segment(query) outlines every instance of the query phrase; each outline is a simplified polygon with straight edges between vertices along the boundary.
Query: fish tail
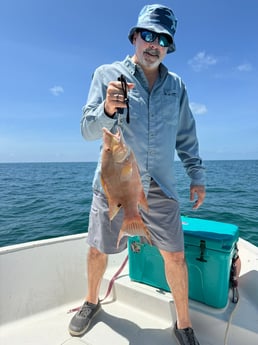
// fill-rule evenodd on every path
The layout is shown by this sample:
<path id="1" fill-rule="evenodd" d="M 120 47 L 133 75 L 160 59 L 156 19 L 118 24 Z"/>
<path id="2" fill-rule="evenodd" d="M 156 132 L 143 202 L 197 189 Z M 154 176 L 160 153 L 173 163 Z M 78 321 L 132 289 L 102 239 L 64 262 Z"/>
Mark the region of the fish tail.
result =
<path id="1" fill-rule="evenodd" d="M 117 248 L 123 236 L 142 236 L 146 237 L 147 241 L 151 244 L 151 236 L 149 231 L 143 221 L 140 215 L 138 215 L 132 218 L 125 218 L 122 225 L 121 229 L 119 233 L 117 243 Z"/>

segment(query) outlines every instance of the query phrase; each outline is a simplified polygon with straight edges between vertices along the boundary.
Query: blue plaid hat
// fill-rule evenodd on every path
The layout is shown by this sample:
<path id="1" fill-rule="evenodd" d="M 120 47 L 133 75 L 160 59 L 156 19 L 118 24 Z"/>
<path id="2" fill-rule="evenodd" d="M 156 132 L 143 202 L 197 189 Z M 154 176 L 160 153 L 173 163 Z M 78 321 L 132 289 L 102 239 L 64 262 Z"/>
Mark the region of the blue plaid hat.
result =
<path id="1" fill-rule="evenodd" d="M 128 37 L 131 43 L 133 43 L 133 35 L 137 29 L 146 29 L 157 33 L 161 33 L 166 34 L 170 36 L 172 40 L 172 42 L 168 48 L 167 53 L 171 53 L 175 51 L 176 47 L 175 48 L 174 37 L 176 31 L 177 21 L 173 12 L 171 9 L 163 5 L 155 4 L 147 5 L 143 7 L 139 14 L 138 21 L 135 27 L 130 29 Z"/>

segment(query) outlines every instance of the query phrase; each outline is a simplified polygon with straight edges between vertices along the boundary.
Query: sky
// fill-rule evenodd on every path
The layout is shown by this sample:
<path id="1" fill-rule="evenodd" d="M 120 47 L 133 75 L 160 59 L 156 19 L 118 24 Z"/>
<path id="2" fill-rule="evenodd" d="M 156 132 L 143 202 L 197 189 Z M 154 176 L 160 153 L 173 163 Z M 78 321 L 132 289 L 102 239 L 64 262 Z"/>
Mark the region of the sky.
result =
<path id="1" fill-rule="evenodd" d="M 92 75 L 96 67 L 102 64 L 124 59 L 127 55 L 133 55 L 134 49 L 127 37 L 129 29 L 136 24 L 139 12 L 144 5 L 154 3 L 141 0 L 122 1 L 118 0 L 0 0 L 0 162 L 74 162 L 97 161 L 100 141 L 88 142 L 81 137 L 80 122 L 83 106 L 86 102 Z M 177 32 L 175 36 L 176 52 L 168 55 L 164 61 L 169 70 L 178 74 L 186 84 L 191 108 L 195 117 L 200 146 L 200 155 L 205 160 L 258 159 L 258 4 L 257 0 L 166 0 L 157 2 L 172 8 L 178 20 Z"/>

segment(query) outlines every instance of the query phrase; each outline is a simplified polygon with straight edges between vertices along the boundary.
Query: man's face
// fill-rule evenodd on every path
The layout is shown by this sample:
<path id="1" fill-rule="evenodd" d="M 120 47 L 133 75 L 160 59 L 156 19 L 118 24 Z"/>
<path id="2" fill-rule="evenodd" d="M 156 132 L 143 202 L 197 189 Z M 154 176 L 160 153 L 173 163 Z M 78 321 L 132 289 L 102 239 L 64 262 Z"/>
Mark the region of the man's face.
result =
<path id="1" fill-rule="evenodd" d="M 154 69 L 158 68 L 158 67 L 163 60 L 167 53 L 168 47 L 163 47 L 159 44 L 159 40 L 158 37 L 152 42 L 148 42 L 144 41 L 141 37 L 141 35 L 138 31 L 134 33 L 133 44 L 135 45 L 135 49 L 134 62 L 137 63 L 144 68 L 149 69 Z"/>

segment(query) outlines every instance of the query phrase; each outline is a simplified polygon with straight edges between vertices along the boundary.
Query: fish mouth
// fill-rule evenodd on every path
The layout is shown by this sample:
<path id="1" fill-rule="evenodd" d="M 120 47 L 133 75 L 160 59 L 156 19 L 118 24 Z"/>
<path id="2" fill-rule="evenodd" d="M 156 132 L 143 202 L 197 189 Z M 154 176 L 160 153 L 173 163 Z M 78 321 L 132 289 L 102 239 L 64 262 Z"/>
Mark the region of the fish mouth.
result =
<path id="1" fill-rule="evenodd" d="M 110 132 L 107 128 L 103 127 L 102 129 L 105 140 L 104 138 L 104 150 L 111 153 L 115 162 L 118 163 L 123 163 L 130 155 L 131 150 L 124 143 L 122 132 L 120 128 L 118 126 L 117 130 L 118 131 L 114 134 Z"/>
<path id="2" fill-rule="evenodd" d="M 102 128 L 103 134 L 109 135 L 107 136 L 114 138 L 118 141 L 120 141 L 121 136 L 121 132 L 122 133 L 120 128 L 118 128 L 116 133 L 114 134 L 110 132 L 107 128 L 104 127 Z"/>

